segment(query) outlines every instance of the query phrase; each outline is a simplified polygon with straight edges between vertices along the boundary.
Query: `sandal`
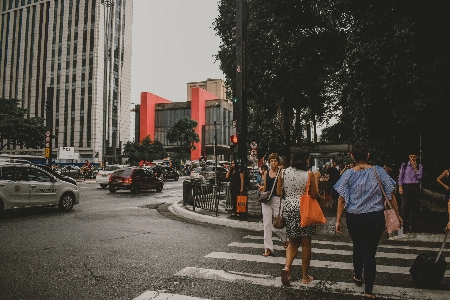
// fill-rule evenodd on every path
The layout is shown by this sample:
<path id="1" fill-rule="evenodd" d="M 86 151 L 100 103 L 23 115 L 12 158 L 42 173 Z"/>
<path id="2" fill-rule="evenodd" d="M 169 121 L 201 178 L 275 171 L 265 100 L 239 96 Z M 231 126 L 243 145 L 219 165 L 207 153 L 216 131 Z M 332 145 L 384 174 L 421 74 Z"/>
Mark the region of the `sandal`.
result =
<path id="1" fill-rule="evenodd" d="M 283 244 L 283 246 L 286 250 L 288 248 L 289 244 L 289 240 L 286 240 Z"/>
<path id="2" fill-rule="evenodd" d="M 377 299 L 377 297 L 372 293 L 368 293 L 370 294 L 365 294 L 363 297 L 363 299 Z"/>
<path id="3" fill-rule="evenodd" d="M 290 280 L 289 271 L 285 269 L 282 269 L 281 272 L 281 281 L 284 286 L 288 286 L 289 288 L 290 284 Z"/>
<path id="4" fill-rule="evenodd" d="M 269 249 L 267 249 L 265 253 L 263 255 L 264 257 L 273 256 L 273 252 Z"/>
<path id="5" fill-rule="evenodd" d="M 309 284 L 312 280 L 313 282 L 313 277 L 309 275 L 308 274 L 308 279 L 302 279 L 302 283 L 305 284 Z"/>
<path id="6" fill-rule="evenodd" d="M 356 277 L 354 274 L 353 278 L 353 282 L 359 287 L 363 286 L 362 285 L 362 279 L 356 279 Z"/>

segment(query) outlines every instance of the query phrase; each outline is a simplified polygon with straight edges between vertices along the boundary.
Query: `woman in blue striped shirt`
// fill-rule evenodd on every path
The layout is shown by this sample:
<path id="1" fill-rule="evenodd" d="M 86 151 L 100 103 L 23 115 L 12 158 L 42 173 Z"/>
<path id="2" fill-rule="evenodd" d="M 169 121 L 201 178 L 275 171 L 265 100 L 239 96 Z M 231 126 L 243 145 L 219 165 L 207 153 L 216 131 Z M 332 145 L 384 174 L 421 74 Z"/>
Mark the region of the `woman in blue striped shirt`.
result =
<path id="1" fill-rule="evenodd" d="M 346 211 L 346 222 L 348 230 L 353 242 L 353 263 L 354 269 L 353 282 L 358 286 L 362 286 L 362 272 L 364 268 L 365 293 L 364 298 L 368 299 L 372 299 L 376 298 L 372 291 L 375 279 L 376 269 L 376 262 L 375 257 L 378 244 L 384 230 L 385 230 L 384 203 L 383 195 L 381 189 L 374 173 L 376 171 L 380 179 L 382 186 L 392 205 L 401 223 L 403 222 L 399 215 L 397 203 L 394 194 L 395 181 L 390 177 L 382 167 L 368 164 L 369 153 L 365 145 L 358 142 L 353 146 L 352 157 L 355 162 L 356 167 L 346 170 L 334 187 L 339 194 L 336 225 L 336 232 L 342 233 L 342 228 L 341 219 L 345 208 Z"/>

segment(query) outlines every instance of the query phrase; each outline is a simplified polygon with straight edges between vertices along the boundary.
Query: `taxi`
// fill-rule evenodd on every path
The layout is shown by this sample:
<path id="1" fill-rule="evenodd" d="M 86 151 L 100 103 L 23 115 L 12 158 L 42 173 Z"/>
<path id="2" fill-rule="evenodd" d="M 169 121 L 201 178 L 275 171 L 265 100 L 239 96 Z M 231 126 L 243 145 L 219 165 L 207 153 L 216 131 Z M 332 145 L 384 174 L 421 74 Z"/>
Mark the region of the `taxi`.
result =
<path id="1" fill-rule="evenodd" d="M 13 209 L 17 209 L 29 207 L 46 206 L 57 206 L 62 211 L 70 211 L 74 205 L 79 203 L 79 192 L 76 184 L 65 181 L 38 167 L 31 164 L 8 163 L 0 165 L 0 212 Z"/>

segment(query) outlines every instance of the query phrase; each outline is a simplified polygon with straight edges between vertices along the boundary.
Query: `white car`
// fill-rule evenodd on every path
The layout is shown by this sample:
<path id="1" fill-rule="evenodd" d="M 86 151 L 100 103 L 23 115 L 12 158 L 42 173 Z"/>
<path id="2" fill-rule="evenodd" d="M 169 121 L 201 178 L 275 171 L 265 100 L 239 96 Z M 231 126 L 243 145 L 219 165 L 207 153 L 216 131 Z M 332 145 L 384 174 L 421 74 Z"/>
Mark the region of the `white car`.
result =
<path id="1" fill-rule="evenodd" d="M 65 181 L 38 167 L 31 164 L 21 164 L 14 163 L 10 164 L 4 164 L 0 165 L 0 211 L 30 207 L 41 206 L 58 206 L 61 211 L 68 211 L 72 209 L 74 205 L 79 203 L 79 192 L 76 184 Z"/>
<path id="2" fill-rule="evenodd" d="M 104 170 L 99 170 L 96 176 L 96 183 L 100 184 L 100 186 L 104 189 L 108 187 L 109 178 L 110 176 L 115 170 L 127 167 L 126 165 L 108 165 L 110 166 L 106 166 Z"/>

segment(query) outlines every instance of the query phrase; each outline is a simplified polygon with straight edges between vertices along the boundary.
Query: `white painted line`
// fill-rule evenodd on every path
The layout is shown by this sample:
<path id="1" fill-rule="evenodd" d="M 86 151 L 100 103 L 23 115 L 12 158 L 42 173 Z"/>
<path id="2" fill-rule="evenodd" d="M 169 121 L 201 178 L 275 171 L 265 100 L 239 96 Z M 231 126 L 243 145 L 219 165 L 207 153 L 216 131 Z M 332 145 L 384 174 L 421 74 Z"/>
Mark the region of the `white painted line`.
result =
<path id="1" fill-rule="evenodd" d="M 387 253 L 378 251 L 376 254 L 376 258 L 383 258 L 404 259 L 413 260 L 418 256 L 415 254 L 393 253 Z M 315 254 L 339 255 L 346 256 L 352 256 L 354 252 L 347 250 L 338 250 L 328 249 L 316 248 L 312 248 L 312 253 Z M 232 247 L 249 248 L 264 249 L 264 244 L 245 243 L 232 242 L 228 246 Z M 284 247 L 274 245 L 274 250 L 285 251 Z"/>
<path id="2" fill-rule="evenodd" d="M 377 248 L 396 249 L 413 250 L 421 252 L 424 251 L 438 251 L 438 248 L 420 247 L 401 246 L 380 244 Z M 352 247 L 353 245 L 352 243 L 342 242 L 333 241 L 321 240 L 312 240 L 312 244 L 316 243 L 317 244 L 329 245 L 344 246 L 348 246 Z M 262 236 L 252 236 L 249 235 L 242 237 L 246 239 L 258 240 L 262 240 L 265 238 Z M 273 237 L 272 240 L 277 241 L 279 241 L 278 237 Z M 450 249 L 445 249 L 442 251 L 446 252 L 450 252 Z"/>
<path id="3" fill-rule="evenodd" d="M 264 263 L 279 264 L 284 266 L 286 261 L 284 257 L 264 257 L 261 255 L 255 255 L 234 253 L 218 252 L 212 252 L 204 257 L 209 258 L 223 259 L 244 261 Z M 353 263 L 338 262 L 318 260 L 311 260 L 311 266 L 317 268 L 327 268 L 342 269 L 353 270 Z M 390 266 L 384 265 L 377 265 L 377 273 L 402 274 L 409 274 L 409 267 Z M 301 266 L 301 259 L 296 259 L 298 260 L 294 260 L 293 265 Z M 450 277 L 450 270 L 446 270 L 445 277 Z"/>
<path id="4" fill-rule="evenodd" d="M 176 273 L 175 275 L 185 277 L 200 279 L 210 279 L 231 282 L 246 282 L 252 284 L 268 287 L 277 287 L 284 288 L 279 277 L 273 277 L 269 275 L 257 274 L 250 276 L 235 274 L 221 270 L 187 267 Z M 377 296 L 386 297 L 391 299 L 430 300 L 448 300 L 448 291 L 442 290 L 429 290 L 375 285 L 373 291 Z M 358 287 L 353 283 L 325 281 L 315 279 L 307 285 L 303 284 L 299 281 L 291 282 L 291 289 L 325 291 L 328 293 L 358 295 L 363 295 L 364 287 Z"/>
<path id="5" fill-rule="evenodd" d="M 184 295 L 175 294 L 158 292 L 156 291 L 145 291 L 144 293 L 137 297 L 132 300 L 185 300 L 211 300 L 209 299 L 195 297 L 192 297 Z"/>

